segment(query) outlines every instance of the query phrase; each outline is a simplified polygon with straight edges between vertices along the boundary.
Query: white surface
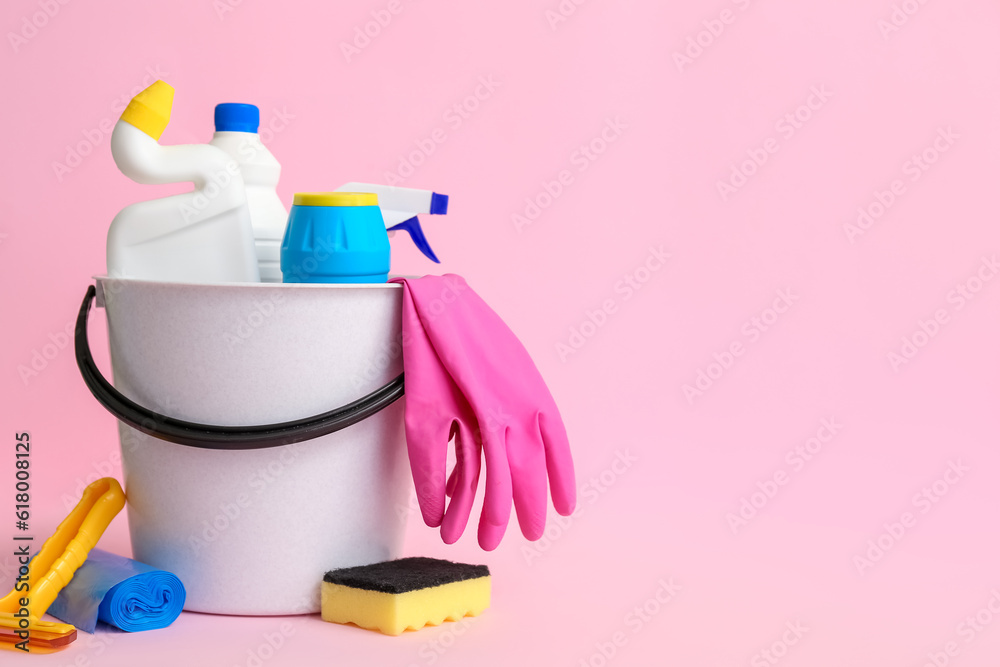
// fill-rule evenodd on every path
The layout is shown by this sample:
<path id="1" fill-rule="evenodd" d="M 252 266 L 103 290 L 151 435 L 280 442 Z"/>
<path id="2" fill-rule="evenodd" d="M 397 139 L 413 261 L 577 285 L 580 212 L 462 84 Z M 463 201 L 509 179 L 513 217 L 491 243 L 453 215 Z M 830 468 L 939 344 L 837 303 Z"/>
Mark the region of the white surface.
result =
<path id="1" fill-rule="evenodd" d="M 410 484 L 400 400 L 375 416 L 336 433 L 296 445 L 250 451 L 211 451 L 167 443 L 120 425 L 128 513 L 134 558 L 178 574 L 188 591 L 186 610 L 253 615 L 317 612 L 319 584 L 326 571 L 400 556 Z M 188 421 L 226 425 L 266 424 L 303 418 L 340 407 L 380 387 L 402 372 L 400 342 L 401 294 L 400 285 L 189 285 L 97 278 L 104 292 L 115 386 L 129 398 L 153 410 Z"/>
<path id="2" fill-rule="evenodd" d="M 245 190 L 238 167 L 225 151 L 209 145 L 186 145 L 162 146 L 150 136 L 125 121 L 119 121 L 112 132 L 111 149 L 116 163 L 123 174 L 140 183 L 149 184 L 194 182 L 195 191 L 136 203 L 125 207 L 114 218 L 109 229 L 107 243 L 108 274 L 116 277 L 187 282 L 258 282 L 260 278 Z"/>
<path id="3" fill-rule="evenodd" d="M 280 247 L 288 219 L 288 211 L 281 202 L 276 190 L 282 166 L 261 141 L 258 133 L 231 131 L 216 131 L 209 143 L 226 151 L 239 165 L 245 186 L 248 207 L 253 228 L 260 275 L 263 282 L 281 283 L 282 278 L 280 267 Z"/>

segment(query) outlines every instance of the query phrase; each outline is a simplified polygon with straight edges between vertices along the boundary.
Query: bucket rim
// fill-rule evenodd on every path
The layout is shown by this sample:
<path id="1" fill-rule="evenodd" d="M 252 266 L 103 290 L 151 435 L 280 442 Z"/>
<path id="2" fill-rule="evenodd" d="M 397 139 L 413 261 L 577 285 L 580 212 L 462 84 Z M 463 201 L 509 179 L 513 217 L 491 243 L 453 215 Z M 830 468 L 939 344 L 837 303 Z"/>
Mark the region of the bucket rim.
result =
<path id="1" fill-rule="evenodd" d="M 321 290 L 351 290 L 355 289 L 368 290 L 389 289 L 393 290 L 402 289 L 402 285 L 398 283 L 279 283 L 253 282 L 215 282 L 211 283 L 197 282 L 162 281 L 137 278 L 118 278 L 105 274 L 92 275 L 92 280 L 101 283 L 116 283 L 184 288 L 196 287 L 201 288 L 228 289 L 232 288 L 247 289 L 263 289 L 267 288 Z M 390 275 L 388 279 L 401 278 L 413 279 L 417 276 L 402 276 Z"/>

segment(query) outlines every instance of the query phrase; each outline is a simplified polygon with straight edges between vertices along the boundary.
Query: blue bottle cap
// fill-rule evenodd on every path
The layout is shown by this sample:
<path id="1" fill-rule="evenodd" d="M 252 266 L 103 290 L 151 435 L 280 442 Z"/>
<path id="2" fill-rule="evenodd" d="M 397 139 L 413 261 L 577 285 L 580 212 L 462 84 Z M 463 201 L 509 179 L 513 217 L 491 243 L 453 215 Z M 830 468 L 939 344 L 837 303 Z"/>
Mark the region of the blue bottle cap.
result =
<path id="1" fill-rule="evenodd" d="M 255 105 L 242 103 L 220 103 L 215 108 L 215 131 L 233 131 L 254 133 L 258 131 L 260 119 L 259 109 Z"/>

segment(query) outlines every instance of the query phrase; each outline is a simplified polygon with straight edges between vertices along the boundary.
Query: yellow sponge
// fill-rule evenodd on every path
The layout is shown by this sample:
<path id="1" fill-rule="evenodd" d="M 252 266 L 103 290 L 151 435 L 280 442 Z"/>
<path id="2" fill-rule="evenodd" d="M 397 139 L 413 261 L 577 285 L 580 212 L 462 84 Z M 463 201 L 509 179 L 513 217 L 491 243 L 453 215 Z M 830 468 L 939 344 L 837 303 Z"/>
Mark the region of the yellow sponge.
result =
<path id="1" fill-rule="evenodd" d="M 491 588 L 489 571 L 486 565 L 471 565 L 430 558 L 416 557 L 330 571 L 324 576 L 321 600 L 323 620 L 338 623 L 350 623 L 389 635 L 399 635 L 408 629 L 417 630 L 427 625 L 438 625 L 447 620 L 456 621 L 465 616 L 477 616 L 489 606 Z"/>

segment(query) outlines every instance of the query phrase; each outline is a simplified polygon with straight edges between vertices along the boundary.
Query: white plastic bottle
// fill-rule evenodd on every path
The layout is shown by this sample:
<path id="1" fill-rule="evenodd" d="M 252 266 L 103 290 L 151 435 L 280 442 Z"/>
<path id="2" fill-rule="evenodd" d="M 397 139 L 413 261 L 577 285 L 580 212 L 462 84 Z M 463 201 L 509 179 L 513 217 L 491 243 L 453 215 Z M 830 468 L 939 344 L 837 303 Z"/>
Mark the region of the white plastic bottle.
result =
<path id="1" fill-rule="evenodd" d="M 280 176 L 281 166 L 271 153 L 263 144 L 258 133 L 260 115 L 258 107 L 250 104 L 234 103 L 223 103 L 215 107 L 215 134 L 209 143 L 224 150 L 238 162 L 245 185 L 249 210 L 254 231 L 256 250 L 262 282 L 283 282 L 280 267 L 280 249 L 289 214 L 278 196 L 276 189 Z"/>
<path id="2" fill-rule="evenodd" d="M 259 282 L 259 274 L 245 189 L 238 165 L 224 150 L 206 144 L 161 146 L 158 140 L 169 121 L 174 89 L 159 79 L 132 99 L 114 128 L 111 139 L 112 156 L 122 173 L 139 183 L 150 184 L 194 182 L 194 191 L 133 204 L 121 210 L 112 222 L 108 233 L 107 254 L 108 272 L 111 277 L 195 283 Z"/>

